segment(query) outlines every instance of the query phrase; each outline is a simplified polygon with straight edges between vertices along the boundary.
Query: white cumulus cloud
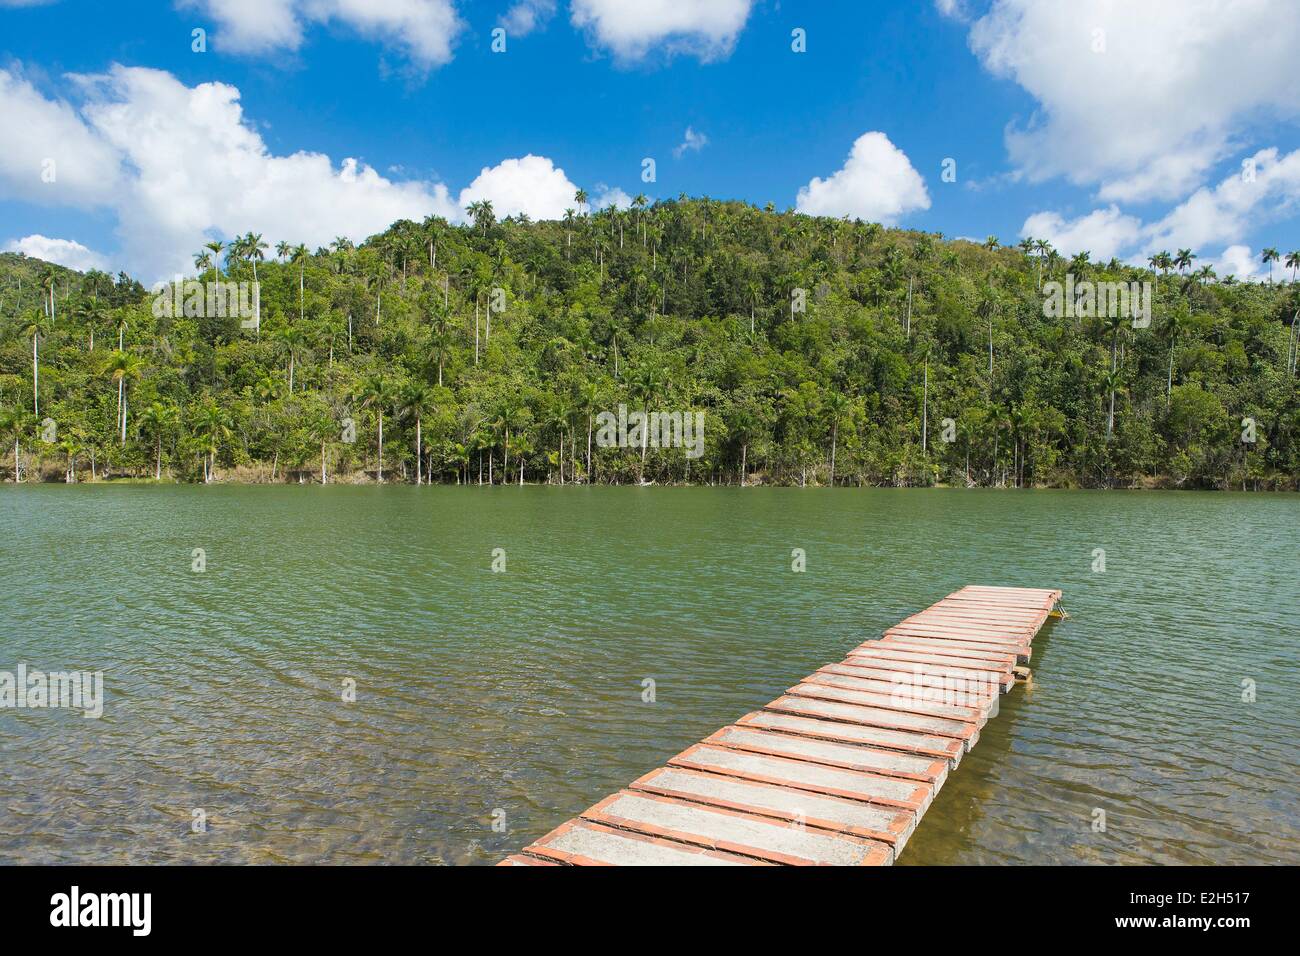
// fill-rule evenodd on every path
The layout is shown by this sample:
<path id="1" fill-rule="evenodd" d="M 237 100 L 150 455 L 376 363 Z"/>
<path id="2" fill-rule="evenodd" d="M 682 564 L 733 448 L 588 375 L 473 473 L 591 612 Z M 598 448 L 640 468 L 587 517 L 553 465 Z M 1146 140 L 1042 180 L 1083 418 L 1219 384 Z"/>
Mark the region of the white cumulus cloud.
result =
<path id="1" fill-rule="evenodd" d="M 1253 125 L 1300 114 L 1300 71 L 1294 67 L 1300 44 L 1300 20 L 1294 3 L 1278 5 L 1270 0 L 1072 0 L 1068 3 L 1037 0 L 994 0 L 988 12 L 970 27 L 970 46 L 991 73 L 1015 81 L 1038 101 L 1039 111 L 1026 125 L 1008 128 L 1007 145 L 1012 161 L 1033 181 L 1060 176 L 1080 185 L 1096 186 L 1101 201 L 1130 202 L 1180 198 L 1199 185 L 1213 165 L 1232 154 Z"/>
<path id="2" fill-rule="evenodd" d="M 534 219 L 561 219 L 568 208 L 576 209 L 575 194 L 578 188 L 549 158 L 529 154 L 523 157 L 507 159 L 492 167 L 484 167 L 476 178 L 458 195 L 461 211 L 471 202 L 485 199 L 491 201 L 496 218 L 523 213 Z"/>
<path id="3" fill-rule="evenodd" d="M 683 142 L 674 148 L 673 155 L 679 159 L 686 151 L 700 151 L 708 142 L 708 138 L 705 134 L 695 131 L 692 127 L 688 126 L 684 134 Z"/>
<path id="4" fill-rule="evenodd" d="M 1035 213 L 1025 221 L 1021 234 L 1049 240 L 1057 250 L 1068 255 L 1084 250 L 1092 252 L 1095 262 L 1115 256 L 1143 265 L 1150 254 L 1162 250 L 1191 249 L 1221 272 L 1249 279 L 1259 273 L 1249 246 L 1244 241 L 1248 234 L 1268 224 L 1295 215 L 1300 209 L 1300 148 L 1284 155 L 1274 146 L 1251 155 L 1243 171 L 1232 174 L 1213 187 L 1201 187 L 1154 222 L 1144 223 L 1134 216 L 1122 213 L 1115 204 L 1069 221 L 1051 210 Z M 1222 250 L 1216 257 L 1212 250 Z"/>
<path id="5" fill-rule="evenodd" d="M 87 271 L 91 269 L 106 269 L 108 264 L 105 258 L 79 242 L 58 238 L 50 238 L 40 234 L 34 234 L 9 242 L 5 247 L 5 251 L 21 253 L 25 255 L 61 265 L 79 271 Z"/>
<path id="6" fill-rule="evenodd" d="M 952 19 L 959 20 L 963 20 L 967 19 L 967 12 L 963 0 L 934 0 L 935 7 L 942 16 Z"/>
<path id="7" fill-rule="evenodd" d="M 1114 205 L 1068 221 L 1056 212 L 1039 212 L 1027 217 L 1020 235 L 1048 240 L 1057 251 L 1068 257 L 1083 251 L 1090 251 L 1093 261 L 1106 261 L 1132 248 L 1142 235 L 1142 222 L 1137 218 L 1123 213 Z"/>
<path id="8" fill-rule="evenodd" d="M 317 247 L 342 234 L 357 240 L 389 226 L 394 220 L 435 214 L 454 219 L 459 213 L 443 183 L 392 181 L 354 158 L 336 164 L 324 154 L 303 152 L 274 156 L 243 114 L 237 88 L 218 82 L 189 87 L 164 71 L 114 66 L 107 74 L 72 78 L 83 99 L 78 107 L 45 98 L 29 85 L 0 69 L 0 141 L 23 144 L 20 151 L 0 150 L 0 194 L 23 200 L 44 199 L 82 209 L 107 206 L 116 213 L 124 266 L 148 281 L 192 268 L 192 253 L 213 236 L 225 237 L 253 230 L 272 243 L 282 239 Z M 47 186 L 33 175 L 31 162 L 45 155 L 61 157 L 57 181 Z"/>
<path id="9" fill-rule="evenodd" d="M 1221 278 L 1232 274 L 1242 280 L 1256 280 L 1261 278 L 1261 264 L 1248 245 L 1236 244 L 1226 248 L 1219 257 L 1210 263 Z"/>
<path id="10" fill-rule="evenodd" d="M 597 185 L 595 197 L 592 199 L 591 206 L 594 211 L 611 207 L 616 209 L 625 210 L 631 207 L 633 197 L 621 188 L 601 183 Z"/>
<path id="11" fill-rule="evenodd" d="M 1275 147 L 1256 152 L 1248 161 L 1253 172 L 1247 176 L 1244 171 L 1228 176 L 1215 187 L 1202 187 L 1148 228 L 1146 248 L 1153 249 L 1180 246 L 1194 249 L 1223 242 L 1237 243 L 1243 240 L 1249 231 L 1269 222 L 1286 218 L 1300 210 L 1300 148 L 1283 156 Z"/>
<path id="12" fill-rule="evenodd" d="M 707 61 L 728 56 L 751 11 L 753 0 L 607 0 L 571 0 L 571 21 L 575 27 L 585 31 L 592 44 L 612 51 L 618 59 L 630 61 L 641 59 L 654 48 L 661 47 L 668 53 L 685 53 Z"/>
<path id="13" fill-rule="evenodd" d="M 908 212 L 929 209 L 930 201 L 924 182 L 903 151 L 898 149 L 883 132 L 868 132 L 857 138 L 843 167 L 826 179 L 815 177 L 797 193 L 797 211 L 806 214 L 840 217 L 845 215 L 892 225 Z"/>
<path id="14" fill-rule="evenodd" d="M 451 0 L 181 0 L 181 6 L 197 8 L 212 18 L 218 26 L 212 48 L 237 53 L 262 54 L 280 50 L 297 51 L 309 26 L 331 24 L 342 26 L 397 50 L 422 69 L 444 64 L 452 59 L 452 46 L 463 25 Z"/>
<path id="15" fill-rule="evenodd" d="M 95 205 L 111 202 L 123 174 L 120 155 L 101 140 L 88 128 L 70 103 L 48 99 L 20 74 L 0 68 L 0 188 L 0 195 L 41 204 Z"/>
<path id="16" fill-rule="evenodd" d="M 524 37 L 538 29 L 544 28 L 556 11 L 556 0 L 517 0 L 497 22 L 505 28 L 509 37 Z"/>

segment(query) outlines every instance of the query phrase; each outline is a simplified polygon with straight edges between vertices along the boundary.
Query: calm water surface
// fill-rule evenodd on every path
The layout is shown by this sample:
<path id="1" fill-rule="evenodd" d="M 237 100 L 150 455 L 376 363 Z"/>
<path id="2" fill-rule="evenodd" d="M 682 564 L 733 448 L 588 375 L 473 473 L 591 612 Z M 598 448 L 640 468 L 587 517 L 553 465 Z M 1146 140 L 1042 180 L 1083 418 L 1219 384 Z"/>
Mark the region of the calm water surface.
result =
<path id="1" fill-rule="evenodd" d="M 62 710 L 0 710 L 0 862 L 494 862 L 895 622 L 966 583 L 1063 587 L 1069 615 L 1035 642 L 1033 690 L 1017 688 L 938 797 L 901 863 L 1300 863 L 1300 662 L 1298 658 L 1300 497 L 1275 495 L 911 490 L 6 486 L 0 490 L 0 667 L 104 670 L 107 702 L 102 720 Z M 807 549 L 808 573 L 790 572 L 793 547 Z M 492 549 L 506 549 L 507 572 L 491 573 Z M 207 812 L 208 833 L 190 832 L 194 808 Z M 191 572 L 192 549 L 205 549 L 207 572 Z M 656 681 L 657 702 L 642 702 L 643 679 Z M 1095 808 L 1106 810 L 1106 833 L 1092 832 Z M 356 680 L 357 702 L 340 700 L 347 678 Z M 1095 548 L 1105 549 L 1105 573 L 1092 572 Z M 1256 702 L 1243 703 L 1243 679 L 1255 682 Z M 492 831 L 495 810 L 504 811 L 508 833 Z"/>

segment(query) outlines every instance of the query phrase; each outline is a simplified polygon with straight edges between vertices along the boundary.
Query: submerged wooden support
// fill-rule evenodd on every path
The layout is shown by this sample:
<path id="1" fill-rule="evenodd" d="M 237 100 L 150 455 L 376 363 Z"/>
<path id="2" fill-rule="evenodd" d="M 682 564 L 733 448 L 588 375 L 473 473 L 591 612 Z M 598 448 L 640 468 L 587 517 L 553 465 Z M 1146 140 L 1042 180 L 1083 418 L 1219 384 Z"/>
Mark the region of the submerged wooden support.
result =
<path id="1" fill-rule="evenodd" d="M 498 865 L 879 865 L 893 863 L 962 755 L 975 746 L 984 723 L 997 715 L 999 696 L 1027 678 L 1031 641 L 1055 610 L 1062 592 L 1049 589 L 967 586 L 850 651 L 843 662 L 823 666 L 764 707 L 742 717 L 557 828 Z"/>

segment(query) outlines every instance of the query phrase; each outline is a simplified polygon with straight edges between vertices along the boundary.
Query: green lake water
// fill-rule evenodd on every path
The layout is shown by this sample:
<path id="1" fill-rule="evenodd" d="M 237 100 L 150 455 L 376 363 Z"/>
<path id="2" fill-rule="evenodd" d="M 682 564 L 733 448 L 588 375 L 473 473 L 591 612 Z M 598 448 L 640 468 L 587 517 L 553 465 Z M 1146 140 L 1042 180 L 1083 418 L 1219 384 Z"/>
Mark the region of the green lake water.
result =
<path id="1" fill-rule="evenodd" d="M 967 583 L 1063 588 L 1068 619 L 1048 627 L 1035 642 L 1033 688 L 1016 687 L 935 801 L 900 863 L 1300 863 L 1300 497 L 1279 495 L 954 490 L 92 486 L 0 487 L 0 669 L 103 670 L 107 703 L 98 721 L 67 710 L 0 709 L 0 862 L 176 862 L 493 863 L 897 621 Z M 791 549 L 807 551 L 807 572 L 791 572 Z M 505 549 L 505 573 L 491 571 L 495 548 Z M 193 572 L 193 549 L 204 549 L 207 570 Z M 206 814 L 207 832 L 192 832 L 195 808 Z M 356 703 L 342 701 L 346 680 L 356 681 Z M 1105 572 L 1093 571 L 1095 549 L 1105 549 Z M 645 679 L 654 679 L 655 702 L 642 700 Z"/>

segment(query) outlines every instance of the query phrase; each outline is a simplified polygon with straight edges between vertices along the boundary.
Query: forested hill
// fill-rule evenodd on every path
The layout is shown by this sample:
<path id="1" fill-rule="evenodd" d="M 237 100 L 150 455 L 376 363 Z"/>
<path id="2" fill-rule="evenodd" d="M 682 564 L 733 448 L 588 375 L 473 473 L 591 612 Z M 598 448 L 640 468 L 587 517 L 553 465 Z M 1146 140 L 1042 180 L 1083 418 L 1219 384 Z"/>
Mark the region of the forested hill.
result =
<path id="1" fill-rule="evenodd" d="M 1300 303 L 1295 264 L 1264 284 L 1219 280 L 1187 250 L 1144 269 L 1063 256 L 1033 239 L 1009 248 L 700 198 L 589 213 L 580 194 L 565 221 L 496 220 L 489 205 L 475 204 L 471 225 L 402 221 L 356 247 L 342 239 L 314 252 L 249 236 L 195 251 L 196 275 L 209 281 L 260 281 L 260 330 L 241 327 L 239 316 L 158 315 L 150 294 L 126 276 L 73 273 L 18 256 L 0 256 L 0 471 L 29 480 L 127 476 L 206 480 L 349 481 L 379 478 L 405 481 L 421 478 L 444 482 L 698 482 L 875 485 L 955 484 L 1294 488 L 1300 468 L 1300 420 L 1292 322 Z M 1068 275 L 1078 282 L 1155 281 L 1154 319 L 1145 329 L 1127 318 L 1046 318 L 1042 285 Z M 628 409 L 705 412 L 704 454 L 689 459 L 680 448 L 603 448 L 591 439 L 597 414 Z"/>

